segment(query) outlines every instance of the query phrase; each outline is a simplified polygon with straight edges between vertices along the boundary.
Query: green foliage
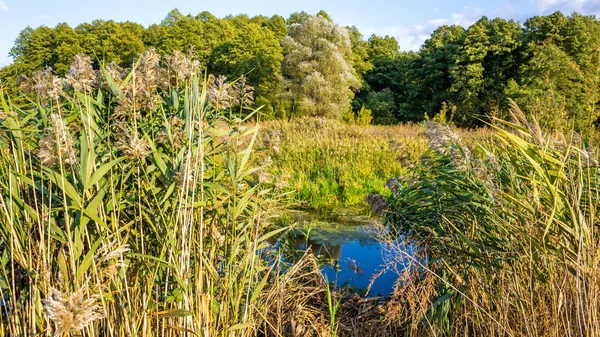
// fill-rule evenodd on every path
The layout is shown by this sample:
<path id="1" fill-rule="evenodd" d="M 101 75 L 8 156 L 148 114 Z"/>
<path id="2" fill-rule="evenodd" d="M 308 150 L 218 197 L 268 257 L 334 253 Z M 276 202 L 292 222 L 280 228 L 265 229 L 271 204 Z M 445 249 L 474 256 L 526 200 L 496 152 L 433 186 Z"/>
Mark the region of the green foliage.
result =
<path id="1" fill-rule="evenodd" d="M 346 27 L 347 32 L 348 31 L 352 47 L 352 63 L 357 77 L 362 84 L 363 80 L 363 77 L 365 73 L 373 68 L 372 59 L 369 54 L 369 46 L 368 42 L 364 41 L 362 35 L 359 31 L 357 27 L 354 26 L 350 27 Z"/>
<path id="2" fill-rule="evenodd" d="M 304 115 L 350 117 L 348 99 L 354 115 L 365 105 L 374 111 L 375 123 L 422 121 L 424 114 L 435 115 L 442 107 L 443 102 L 452 102 L 456 107 L 453 122 L 462 127 L 480 126 L 493 117 L 507 117 L 508 98 L 512 97 L 524 106 L 528 114 L 535 112 L 541 124 L 564 129 L 572 125 L 581 132 L 600 124 L 600 21 L 595 17 L 574 13 L 566 16 L 560 12 L 528 18 L 523 25 L 512 20 L 482 18 L 466 29 L 457 25 L 437 27 L 418 52 L 400 52 L 395 37 L 371 35 L 366 41 L 356 26 L 347 26 L 344 33 L 323 10 L 313 16 L 305 12 L 292 13 L 287 20 L 277 14 L 271 17 L 240 15 L 218 18 L 208 12 L 187 15 L 174 8 L 161 23 L 145 28 L 137 23 L 97 20 L 72 28 L 63 22 L 55 27 L 27 27 L 19 34 L 11 51 L 14 63 L 0 71 L 0 78 L 7 91 L 18 93 L 19 75 L 30 76 L 36 71 L 51 67 L 58 76 L 65 76 L 75 55 L 79 53 L 92 57 L 95 68 L 114 62 L 122 67 L 131 67 L 136 55 L 148 48 L 156 48 L 161 56 L 180 51 L 193 56 L 210 73 L 234 79 L 244 75 L 255 89 L 256 107 L 264 105 L 263 116 L 270 118 L 287 118 Z M 376 100 L 386 90 L 392 91 L 386 108 Z"/>
<path id="3" fill-rule="evenodd" d="M 302 118 L 291 121 L 268 121 L 263 126 L 263 131 L 259 136 L 259 142 L 266 150 L 259 162 L 271 162 L 270 168 L 261 174 L 262 179 L 272 183 L 282 189 L 294 192 L 296 198 L 302 205 L 321 210 L 327 210 L 339 206 L 366 206 L 365 197 L 371 192 L 386 193 L 385 181 L 391 176 L 400 176 L 406 174 L 412 160 L 416 160 L 425 149 L 426 145 L 423 138 L 419 136 L 420 128 L 416 126 L 380 126 L 349 124 L 331 120 L 316 118 Z M 364 109 L 365 114 L 369 111 Z"/>
<path id="4" fill-rule="evenodd" d="M 369 59 L 375 62 L 379 60 L 385 59 L 389 59 L 393 60 L 400 56 L 400 47 L 396 39 L 387 35 L 384 38 L 374 34 L 367 40 L 368 46 L 368 53 Z"/>
<path id="5" fill-rule="evenodd" d="M 367 97 L 366 105 L 373 113 L 373 121 L 377 124 L 393 124 L 396 122 L 395 113 L 397 110 L 395 99 L 395 96 L 390 89 L 386 88 L 379 92 L 370 92 Z"/>
<path id="6" fill-rule="evenodd" d="M 255 94 L 267 104 L 266 110 L 274 111 L 272 106 L 276 103 L 282 89 L 282 79 L 281 66 L 283 59 L 283 50 L 280 45 L 279 40 L 271 30 L 267 30 L 255 23 L 250 22 L 240 29 L 240 33 L 230 42 L 222 45 L 215 50 L 211 68 L 220 74 L 224 74 L 230 78 L 237 78 L 245 74 L 249 84 L 255 88 Z"/>
<path id="7" fill-rule="evenodd" d="M 91 24 L 85 23 L 80 25 L 75 28 L 75 32 L 79 35 L 79 42 L 84 53 L 90 56 L 99 63 L 106 64 L 114 62 L 124 67 L 128 67 L 132 65 L 134 59 L 146 49 L 142 39 L 144 32 L 144 27 L 138 24 L 129 22 L 118 23 L 111 21 L 95 20 Z"/>
<path id="8" fill-rule="evenodd" d="M 289 81 L 288 89 L 294 103 L 293 110 L 294 115 L 307 116 L 338 117 L 350 107 L 350 101 L 353 94 L 352 89 L 357 88 L 359 83 L 352 65 L 352 47 L 348 32 L 343 28 L 319 16 L 309 18 L 302 24 L 294 24 L 290 26 L 288 34 L 283 41 L 283 46 L 285 50 L 284 74 Z"/>
<path id="9" fill-rule="evenodd" d="M 440 111 L 436 114 L 430 118 L 426 112 L 425 117 L 425 121 L 429 121 L 444 125 L 451 124 L 454 115 L 456 111 L 456 106 L 450 103 L 443 102 Z"/>
<path id="10" fill-rule="evenodd" d="M 466 33 L 465 29 L 456 25 L 451 26 L 442 26 L 435 30 L 429 39 L 425 41 L 421 53 L 421 59 L 417 61 L 411 76 L 418 80 L 423 92 L 415 96 L 415 101 L 422 107 L 422 111 L 430 115 L 439 111 L 442 107 L 443 102 L 453 101 L 456 95 L 450 92 L 453 82 L 451 75 L 451 71 L 456 65 L 459 47 L 463 44 Z"/>
<path id="11" fill-rule="evenodd" d="M 521 71 L 525 75 L 520 85 L 513 81 L 507 88 L 507 95 L 513 98 L 522 106 L 526 106 L 525 111 L 536 116 L 541 122 L 543 126 L 557 129 L 570 127 L 564 121 L 573 121 L 577 130 L 589 123 L 593 113 L 587 110 L 585 95 L 585 81 L 584 76 L 576 62 L 567 54 L 555 45 L 549 42 L 545 44 L 532 47 L 531 58 Z"/>
<path id="12" fill-rule="evenodd" d="M 304 11 L 300 11 L 302 12 L 296 12 L 292 13 L 286 21 L 286 23 L 288 27 L 295 24 L 304 24 L 310 18 L 310 14 Z"/>
<path id="13" fill-rule="evenodd" d="M 364 104 L 359 111 L 355 119 L 355 123 L 359 125 L 369 125 L 371 124 L 373 119 L 372 112 L 371 110 L 364 107 Z"/>
<path id="14" fill-rule="evenodd" d="M 490 20 L 484 17 L 468 29 L 466 33 L 464 43 L 458 51 L 457 62 L 456 66 L 451 69 L 450 75 L 453 81 L 450 91 L 456 95 L 455 103 L 458 107 L 457 120 L 464 125 L 477 124 L 477 119 L 483 119 L 505 105 L 504 89 L 509 80 L 517 74 L 519 64 L 517 60 L 522 43 L 522 30 L 518 22 L 499 19 Z"/>

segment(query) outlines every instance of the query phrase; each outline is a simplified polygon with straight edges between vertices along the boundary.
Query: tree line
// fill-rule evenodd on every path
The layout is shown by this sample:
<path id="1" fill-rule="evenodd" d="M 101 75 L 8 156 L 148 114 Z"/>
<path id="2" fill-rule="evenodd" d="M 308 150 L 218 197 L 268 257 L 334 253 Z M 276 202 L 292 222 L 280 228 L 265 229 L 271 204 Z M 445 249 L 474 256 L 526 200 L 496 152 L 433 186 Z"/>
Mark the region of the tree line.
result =
<path id="1" fill-rule="evenodd" d="M 286 19 L 278 15 L 272 17 L 239 15 L 219 18 L 206 11 L 196 15 L 185 15 L 175 9 L 160 23 L 145 27 L 136 23 L 98 20 L 72 27 L 64 23 L 51 27 L 25 28 L 19 35 L 10 53 L 14 62 L 0 70 L 0 80 L 6 91 L 18 91 L 19 78 L 50 67 L 57 76 L 67 76 L 74 58 L 79 54 L 90 56 L 96 69 L 113 62 L 123 67 L 131 67 L 139 55 L 151 47 L 162 57 L 180 51 L 198 61 L 210 74 L 221 75 L 233 80 L 242 76 L 254 89 L 254 102 L 268 119 L 308 115 L 351 119 L 369 110 L 375 124 L 389 124 L 440 117 L 462 126 L 476 126 L 495 116 L 504 117 L 508 106 L 508 97 L 513 98 L 527 113 L 534 114 L 549 127 L 573 127 L 580 129 L 596 125 L 600 116 L 600 21 L 595 17 L 574 13 L 569 16 L 556 12 L 547 16 L 535 16 L 522 23 L 512 20 L 482 18 L 468 28 L 455 25 L 442 26 L 435 30 L 417 52 L 402 52 L 394 37 L 373 35 L 366 39 L 355 26 L 337 26 L 325 11 L 310 16 L 307 12 L 295 12 Z"/>

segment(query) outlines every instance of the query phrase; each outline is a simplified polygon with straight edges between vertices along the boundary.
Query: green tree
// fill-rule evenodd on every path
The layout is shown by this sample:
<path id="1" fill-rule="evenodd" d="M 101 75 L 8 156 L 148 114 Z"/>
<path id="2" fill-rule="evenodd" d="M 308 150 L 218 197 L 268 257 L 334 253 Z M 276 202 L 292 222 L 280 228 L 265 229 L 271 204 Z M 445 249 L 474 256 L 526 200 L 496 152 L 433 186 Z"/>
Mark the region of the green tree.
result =
<path id="1" fill-rule="evenodd" d="M 373 34 L 368 40 L 368 55 L 369 59 L 373 62 L 384 59 L 396 59 L 400 54 L 400 47 L 396 39 L 387 35 L 383 37 Z"/>
<path id="2" fill-rule="evenodd" d="M 333 21 L 330 16 L 326 11 L 322 10 L 321 10 L 315 15 L 321 17 L 329 21 L 333 22 Z"/>
<path id="3" fill-rule="evenodd" d="M 366 107 L 372 111 L 373 121 L 376 124 L 393 124 L 397 122 L 397 120 L 395 116 L 398 110 L 396 104 L 396 98 L 393 92 L 388 88 L 378 92 L 372 91 L 368 93 Z"/>
<path id="4" fill-rule="evenodd" d="M 277 101 L 282 85 L 281 65 L 283 60 L 283 50 L 275 33 L 269 29 L 263 27 L 256 23 L 250 22 L 244 28 L 239 30 L 239 34 L 230 42 L 215 49 L 214 62 L 211 68 L 231 78 L 235 78 L 246 74 L 249 84 L 256 88 L 257 104 L 266 104 L 266 112 L 272 116 L 274 112 L 273 103 Z"/>
<path id="5" fill-rule="evenodd" d="M 51 46 L 52 54 L 52 60 L 51 58 L 52 67 L 58 76 L 65 76 L 68 72 L 75 56 L 79 53 L 84 52 L 84 50 L 80 45 L 80 38 L 68 24 L 62 23 L 55 27 Z"/>
<path id="6" fill-rule="evenodd" d="M 283 17 L 279 15 L 275 15 L 270 18 L 260 15 L 262 16 L 256 16 L 251 18 L 250 22 L 258 24 L 262 27 L 266 28 L 270 30 L 274 33 L 278 40 L 284 39 L 282 38 L 287 35 L 287 27 L 285 21 Z"/>
<path id="7" fill-rule="evenodd" d="M 450 26 L 441 26 L 434 31 L 429 39 L 425 41 L 421 49 L 419 62 L 415 66 L 411 68 L 412 78 L 418 81 L 421 92 L 416 95 L 420 100 L 414 109 L 424 112 L 431 116 L 440 111 L 443 103 L 458 100 L 450 91 L 452 85 L 451 70 L 457 62 L 459 48 L 463 45 L 466 31 L 461 26 L 455 25 Z"/>
<path id="8" fill-rule="evenodd" d="M 526 20 L 524 24 L 524 43 L 542 44 L 548 40 L 560 47 L 564 41 L 564 31 L 569 19 L 563 15 L 559 10 L 547 16 L 535 16 Z"/>
<path id="9" fill-rule="evenodd" d="M 571 125 L 565 125 L 565 121 L 573 121 L 576 129 L 581 130 L 590 121 L 587 117 L 591 115 L 585 104 L 585 75 L 575 61 L 565 52 L 554 44 L 549 41 L 544 44 L 534 46 L 531 59 L 526 63 L 522 65 L 522 75 L 520 84 L 515 81 L 511 82 L 506 91 L 508 96 L 513 97 L 526 113 L 535 115 L 542 125 L 553 128 L 571 127 Z"/>
<path id="10" fill-rule="evenodd" d="M 91 56 L 93 60 L 106 63 L 115 62 L 125 67 L 131 66 L 135 58 L 145 50 L 143 41 L 144 27 L 138 24 L 130 22 L 118 23 L 113 21 L 96 20 L 91 23 L 85 23 L 80 25 L 75 28 L 75 32 L 80 35 L 81 46 L 85 53 Z"/>
<path id="11" fill-rule="evenodd" d="M 18 74 L 29 74 L 36 70 L 52 66 L 52 55 L 53 29 L 45 26 L 41 26 L 35 29 L 28 27 L 21 31 L 15 42 L 15 44 L 8 55 L 13 57 L 14 62 L 12 66 Z"/>
<path id="12" fill-rule="evenodd" d="M 362 84 L 364 74 L 373 68 L 373 64 L 369 59 L 368 43 L 362 39 L 364 38 L 356 26 L 352 26 L 350 27 L 345 27 L 349 35 L 352 47 L 352 64 L 358 79 Z"/>
<path id="13" fill-rule="evenodd" d="M 289 35 L 284 38 L 283 43 L 285 52 L 284 71 L 289 83 L 288 87 L 293 97 L 293 110 L 295 114 L 338 117 L 350 110 L 350 103 L 354 89 L 358 88 L 359 83 L 352 65 L 352 46 L 347 30 L 319 16 L 309 18 L 304 24 L 292 24 L 289 28 Z"/>
<path id="14" fill-rule="evenodd" d="M 306 12 L 304 11 L 300 11 L 302 12 L 295 12 L 291 14 L 290 15 L 286 21 L 286 25 L 290 26 L 294 24 L 302 24 L 306 23 L 311 16 Z"/>
<path id="15" fill-rule="evenodd" d="M 522 43 L 522 30 L 520 24 L 512 20 L 496 19 L 490 20 L 484 17 L 467 29 L 464 42 L 459 49 L 456 64 L 451 70 L 452 85 L 450 91 L 456 99 L 458 122 L 464 125 L 478 124 L 478 120 L 497 113 L 504 106 L 506 99 L 504 94 L 506 86 L 510 80 L 517 76 Z"/>

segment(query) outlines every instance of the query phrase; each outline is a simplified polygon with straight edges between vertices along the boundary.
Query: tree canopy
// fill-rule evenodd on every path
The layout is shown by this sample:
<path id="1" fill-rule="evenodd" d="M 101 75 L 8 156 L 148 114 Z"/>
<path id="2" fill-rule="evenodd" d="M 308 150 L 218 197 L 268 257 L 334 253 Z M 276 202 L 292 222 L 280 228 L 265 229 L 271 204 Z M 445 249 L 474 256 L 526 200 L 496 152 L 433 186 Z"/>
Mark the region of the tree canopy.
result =
<path id="1" fill-rule="evenodd" d="M 187 15 L 174 8 L 161 22 L 146 28 L 136 23 L 98 20 L 72 27 L 64 23 L 51 27 L 25 27 L 18 36 L 10 53 L 14 62 L 0 70 L 0 79 L 5 90 L 17 90 L 18 75 L 30 76 L 35 71 L 51 68 L 57 76 L 66 76 L 75 55 L 83 54 L 92 58 L 95 68 L 112 63 L 125 68 L 130 67 L 142 52 L 154 47 L 161 57 L 179 51 L 196 60 L 208 73 L 234 80 L 244 76 L 246 83 L 255 89 L 255 104 L 264 106 L 263 113 L 271 118 L 307 115 L 337 117 L 347 114 L 351 109 L 356 113 L 364 107 L 372 111 L 374 123 L 391 123 L 423 120 L 425 116 L 451 112 L 452 122 L 464 126 L 480 125 L 492 116 L 501 115 L 507 111 L 509 97 L 515 99 L 526 113 L 539 115 L 545 124 L 554 127 L 566 119 L 578 129 L 600 124 L 600 22 L 596 17 L 577 14 L 566 16 L 560 12 L 529 18 L 522 24 L 512 20 L 483 17 L 468 28 L 457 26 L 439 26 L 417 52 L 402 52 L 395 37 L 372 35 L 366 39 L 356 26 L 340 27 L 328 13 L 321 11 L 314 15 L 304 12 L 293 13 L 286 19 L 277 15 L 271 17 L 239 15 L 220 18 L 208 12 Z"/>

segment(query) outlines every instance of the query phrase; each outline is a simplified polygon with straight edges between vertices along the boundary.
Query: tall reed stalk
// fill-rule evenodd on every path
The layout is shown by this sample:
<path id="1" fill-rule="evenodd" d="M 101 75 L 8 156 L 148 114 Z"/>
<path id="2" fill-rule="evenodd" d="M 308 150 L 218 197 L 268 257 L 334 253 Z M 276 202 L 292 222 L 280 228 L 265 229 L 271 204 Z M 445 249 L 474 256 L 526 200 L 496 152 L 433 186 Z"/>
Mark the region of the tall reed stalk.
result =
<path id="1" fill-rule="evenodd" d="M 108 66 L 101 73 L 84 75 L 71 69 L 71 83 L 84 78 L 105 89 L 64 85 L 48 71 L 44 83 L 35 82 L 37 99 L 25 106 L 15 106 L 1 91 L 0 139 L 0 336 L 64 336 L 68 335 L 103 336 L 253 336 L 262 323 L 260 298 L 271 270 L 260 254 L 273 232 L 268 232 L 261 205 L 265 190 L 251 178 L 258 168 L 250 166 L 258 126 L 246 128 L 243 120 L 227 119 L 209 103 L 206 87 L 199 80 L 190 60 L 188 72 L 174 79 L 180 86 L 162 85 L 163 69 L 156 54 L 150 51 L 141 56 L 130 72 L 119 72 Z"/>
<path id="2" fill-rule="evenodd" d="M 466 147 L 454 131 L 438 124 L 429 124 L 428 136 L 431 149 L 413 175 L 394 180 L 396 192 L 390 197 L 386 219 L 393 233 L 405 235 L 425 250 L 428 256 L 428 265 L 417 261 L 425 274 L 434 275 L 437 280 L 428 313 L 414 319 L 421 325 L 421 333 L 452 335 L 519 336 L 600 336 L 600 324 L 598 313 L 600 279 L 598 273 L 600 238 L 597 228 L 599 224 L 600 173 L 596 159 L 588 145 L 575 133 L 564 135 L 544 132 L 534 118 L 530 122 L 515 104 L 511 103 L 512 122 L 498 120 L 490 127 L 497 133 L 494 141 Z"/>

